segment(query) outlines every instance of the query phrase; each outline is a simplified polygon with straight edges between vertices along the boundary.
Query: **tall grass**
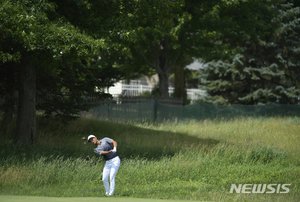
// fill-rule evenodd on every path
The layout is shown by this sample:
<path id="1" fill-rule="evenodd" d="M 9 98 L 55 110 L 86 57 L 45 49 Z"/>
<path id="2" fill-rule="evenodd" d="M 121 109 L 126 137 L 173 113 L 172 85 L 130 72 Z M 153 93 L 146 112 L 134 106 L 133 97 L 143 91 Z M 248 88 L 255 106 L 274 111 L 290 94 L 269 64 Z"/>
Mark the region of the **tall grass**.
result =
<path id="1" fill-rule="evenodd" d="M 104 196 L 104 190 L 101 179 L 101 175 L 104 161 L 93 153 L 93 145 L 87 144 L 82 138 L 92 133 L 100 138 L 108 136 L 118 141 L 118 152 L 122 161 L 116 183 L 116 197 L 130 197 L 172 199 L 229 201 L 299 201 L 300 195 L 300 165 L 298 157 L 300 153 L 298 147 L 300 140 L 300 118 L 294 117 L 276 118 L 245 118 L 230 120 L 220 120 L 192 121 L 184 123 L 136 124 L 115 123 L 107 121 L 100 121 L 88 118 L 83 118 L 66 125 L 60 122 L 40 118 L 38 122 L 39 144 L 29 147 L 18 147 L 12 144 L 7 138 L 0 143 L 1 148 L 0 179 L 0 194 L 55 196 Z M 231 184 L 246 184 L 292 184 L 288 194 L 229 194 Z M 84 160 L 87 155 L 91 157 L 89 161 Z"/>

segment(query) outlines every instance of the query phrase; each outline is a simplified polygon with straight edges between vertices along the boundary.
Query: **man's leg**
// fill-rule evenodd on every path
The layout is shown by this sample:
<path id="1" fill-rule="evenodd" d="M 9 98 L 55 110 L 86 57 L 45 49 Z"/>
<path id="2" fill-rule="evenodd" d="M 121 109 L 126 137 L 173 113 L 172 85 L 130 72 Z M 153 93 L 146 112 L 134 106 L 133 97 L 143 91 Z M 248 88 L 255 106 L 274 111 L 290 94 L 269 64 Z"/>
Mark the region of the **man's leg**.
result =
<path id="1" fill-rule="evenodd" d="M 120 166 L 120 159 L 121 158 L 117 157 L 112 160 L 112 164 L 110 172 L 110 190 L 109 195 L 113 195 L 114 194 L 115 184 L 115 178 L 117 173 Z"/>
<path id="2" fill-rule="evenodd" d="M 111 171 L 111 163 L 107 161 L 106 161 L 105 165 L 103 169 L 103 173 L 102 180 L 106 191 L 106 195 L 109 195 L 110 189 L 109 183 L 108 179 Z"/>

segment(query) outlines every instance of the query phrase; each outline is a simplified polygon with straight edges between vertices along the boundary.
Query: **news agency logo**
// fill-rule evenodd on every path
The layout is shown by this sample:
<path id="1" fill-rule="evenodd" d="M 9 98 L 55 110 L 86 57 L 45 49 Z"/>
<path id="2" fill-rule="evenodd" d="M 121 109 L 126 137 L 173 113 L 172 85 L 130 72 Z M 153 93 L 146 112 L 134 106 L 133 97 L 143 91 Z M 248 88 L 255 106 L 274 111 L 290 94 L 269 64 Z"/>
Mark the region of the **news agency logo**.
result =
<path id="1" fill-rule="evenodd" d="M 256 193 L 254 194 L 261 193 L 271 193 L 269 194 L 276 193 L 281 193 L 279 194 L 289 193 L 290 189 L 288 187 L 292 184 L 240 184 L 237 186 L 236 184 L 232 184 L 230 189 L 230 193 L 234 193 L 235 190 L 235 193 Z"/>

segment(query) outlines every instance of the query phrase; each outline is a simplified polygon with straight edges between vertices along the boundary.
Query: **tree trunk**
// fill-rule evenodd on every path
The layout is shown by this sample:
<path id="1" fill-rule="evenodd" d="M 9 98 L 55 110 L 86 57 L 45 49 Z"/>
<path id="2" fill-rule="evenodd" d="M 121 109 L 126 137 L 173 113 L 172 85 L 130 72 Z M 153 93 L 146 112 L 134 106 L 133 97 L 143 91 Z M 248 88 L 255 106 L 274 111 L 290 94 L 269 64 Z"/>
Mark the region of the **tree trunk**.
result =
<path id="1" fill-rule="evenodd" d="M 183 98 L 183 103 L 185 104 L 187 99 L 186 86 L 185 84 L 186 80 L 185 75 L 186 77 L 185 69 L 184 69 L 185 67 L 193 62 L 193 60 L 190 56 L 186 55 L 184 55 L 178 59 L 176 64 L 174 74 L 175 72 L 175 89 L 174 96 L 178 98 Z"/>
<path id="2" fill-rule="evenodd" d="M 169 97 L 169 91 L 168 93 L 169 85 L 169 74 L 168 74 L 164 72 L 165 73 L 162 73 L 158 74 L 159 78 L 159 92 L 161 97 Z"/>
<path id="3" fill-rule="evenodd" d="M 184 66 L 179 64 L 180 65 L 176 65 L 174 71 L 175 69 L 175 84 L 174 97 L 179 98 L 183 98 L 183 102 L 185 105 L 186 101 L 186 97 L 185 80 L 185 75 Z"/>
<path id="4" fill-rule="evenodd" d="M 16 128 L 15 141 L 16 143 L 25 144 L 32 144 L 37 143 L 38 138 L 36 132 L 36 72 L 35 68 L 31 63 L 30 58 L 26 57 L 28 58 L 22 59 L 21 67 L 19 71 L 19 92 L 17 124 Z"/>
<path id="5" fill-rule="evenodd" d="M 173 55 L 173 58 L 167 55 L 165 50 L 168 50 L 169 45 L 167 41 L 161 41 L 159 45 L 158 45 L 153 48 L 153 52 L 155 53 L 155 58 L 157 58 L 153 61 L 150 61 L 147 57 L 143 51 L 141 51 L 141 54 L 151 67 L 155 69 L 158 75 L 159 79 L 159 92 L 161 97 L 169 97 L 169 75 L 172 69 L 172 68 L 176 62 L 178 57 L 179 57 L 179 53 Z"/>
<path id="6" fill-rule="evenodd" d="M 4 72 L 6 78 L 3 83 L 4 88 L 5 92 L 5 98 L 3 108 L 4 115 L 3 116 L 3 120 L 1 124 L 2 131 L 5 133 L 7 132 L 8 128 L 8 127 L 11 123 L 13 119 L 15 104 L 15 98 L 14 94 L 15 90 L 15 73 L 16 65 L 13 63 L 6 63 L 8 66 L 9 67 L 4 69 L 6 69 L 5 74 Z"/>

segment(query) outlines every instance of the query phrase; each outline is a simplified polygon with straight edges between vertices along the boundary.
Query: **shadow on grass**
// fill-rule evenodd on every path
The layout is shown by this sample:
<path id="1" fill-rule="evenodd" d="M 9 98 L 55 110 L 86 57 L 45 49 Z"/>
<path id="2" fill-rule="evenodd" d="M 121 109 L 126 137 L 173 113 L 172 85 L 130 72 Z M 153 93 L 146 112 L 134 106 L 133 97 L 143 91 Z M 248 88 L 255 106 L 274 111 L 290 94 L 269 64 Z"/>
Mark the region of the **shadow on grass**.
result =
<path id="1" fill-rule="evenodd" d="M 130 158 L 145 158 L 149 160 L 159 159 L 166 156 L 172 156 L 181 151 L 213 146 L 219 143 L 216 139 L 202 139 L 179 133 L 139 127 L 132 124 L 119 123 L 89 119 L 79 119 L 67 125 L 65 125 L 54 120 L 46 120 L 42 119 L 38 121 L 39 144 L 28 146 L 17 146 L 12 144 L 12 141 L 1 141 L 1 164 L 9 163 L 19 163 L 23 161 L 35 161 L 43 156 L 49 160 L 60 157 L 67 158 L 80 158 L 84 159 L 88 156 L 93 157 L 97 155 L 93 153 L 94 145 L 87 143 L 82 139 L 90 134 L 94 134 L 99 139 L 105 137 L 109 137 L 117 141 L 118 144 L 117 151 L 121 159 Z"/>
<path id="2" fill-rule="evenodd" d="M 115 138 L 118 142 L 119 146 L 118 150 L 121 157 L 130 158 L 140 157 L 150 159 L 158 159 L 165 156 L 172 156 L 176 153 L 181 151 L 185 151 L 203 147 L 207 147 L 212 146 L 218 144 L 218 140 L 208 139 L 202 139 L 182 134 L 175 133 L 169 132 L 158 131 L 147 129 L 135 128 L 134 130 L 138 133 L 133 135 L 128 134 L 120 135 Z"/>

